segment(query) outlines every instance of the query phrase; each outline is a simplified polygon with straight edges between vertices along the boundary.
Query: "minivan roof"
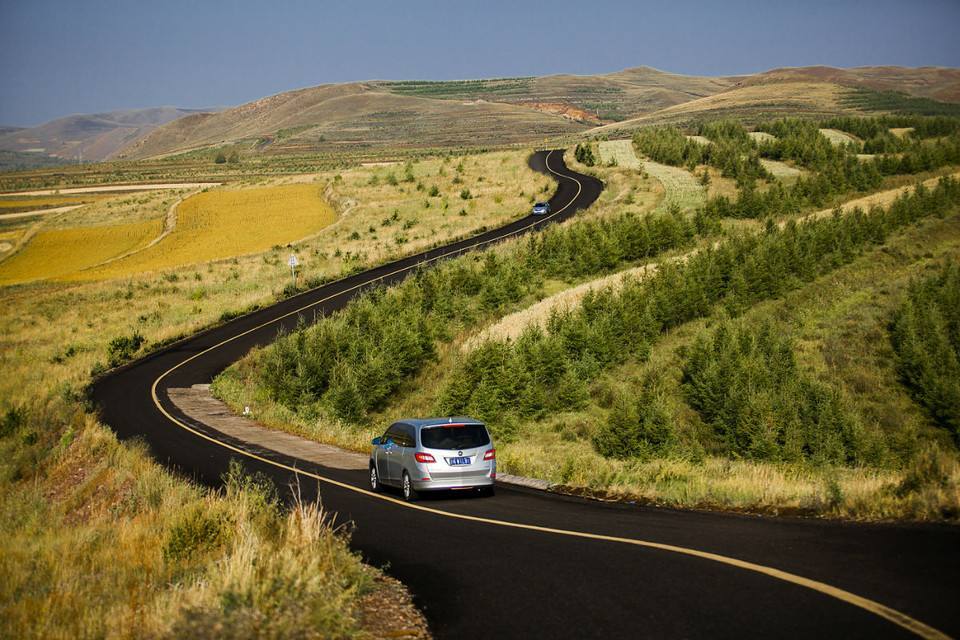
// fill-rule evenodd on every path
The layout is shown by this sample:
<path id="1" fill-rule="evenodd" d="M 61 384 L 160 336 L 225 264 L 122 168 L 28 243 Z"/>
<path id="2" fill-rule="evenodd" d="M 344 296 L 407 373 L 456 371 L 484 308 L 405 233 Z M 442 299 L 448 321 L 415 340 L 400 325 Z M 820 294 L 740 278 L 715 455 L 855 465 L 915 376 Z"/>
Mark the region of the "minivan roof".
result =
<path id="1" fill-rule="evenodd" d="M 453 416 L 451 417 L 436 417 L 426 418 L 404 419 L 397 421 L 404 423 L 409 424 L 417 428 L 432 426 L 436 426 L 444 424 L 478 424 L 483 425 L 482 421 L 466 416 Z"/>

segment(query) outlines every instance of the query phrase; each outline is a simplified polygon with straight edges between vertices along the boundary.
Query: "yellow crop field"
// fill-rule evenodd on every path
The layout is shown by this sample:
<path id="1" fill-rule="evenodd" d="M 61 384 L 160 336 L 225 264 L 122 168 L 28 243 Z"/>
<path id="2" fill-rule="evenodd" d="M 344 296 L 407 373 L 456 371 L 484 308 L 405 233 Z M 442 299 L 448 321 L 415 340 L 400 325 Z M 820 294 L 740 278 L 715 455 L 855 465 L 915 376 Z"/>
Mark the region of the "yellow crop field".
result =
<path id="1" fill-rule="evenodd" d="M 0 264 L 0 285 L 5 285 L 45 279 L 60 278 L 97 264 L 145 245 L 160 233 L 163 223 L 161 219 L 116 225 L 47 230 L 38 232 L 24 249 Z"/>
<path id="2" fill-rule="evenodd" d="M 65 279 L 84 280 L 117 277 L 265 251 L 274 246 L 296 241 L 319 231 L 335 220 L 334 210 L 321 198 L 321 186 L 316 184 L 292 184 L 281 186 L 233 190 L 219 189 L 208 191 L 189 197 L 178 206 L 176 228 L 158 243 L 137 253 L 102 266 L 72 274 Z"/>

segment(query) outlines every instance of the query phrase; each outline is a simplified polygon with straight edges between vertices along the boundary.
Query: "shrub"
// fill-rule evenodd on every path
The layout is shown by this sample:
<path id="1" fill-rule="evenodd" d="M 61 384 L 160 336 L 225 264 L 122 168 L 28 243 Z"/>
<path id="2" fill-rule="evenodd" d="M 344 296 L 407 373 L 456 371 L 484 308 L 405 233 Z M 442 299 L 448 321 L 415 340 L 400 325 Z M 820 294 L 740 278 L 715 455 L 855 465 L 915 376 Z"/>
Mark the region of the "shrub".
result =
<path id="1" fill-rule="evenodd" d="M 587 144 L 578 144 L 575 149 L 575 156 L 576 160 L 587 166 L 594 166 L 596 162 L 596 159 L 591 146 L 588 142 Z"/>
<path id="2" fill-rule="evenodd" d="M 662 400 L 646 389 L 639 397 L 624 394 L 620 394 L 615 400 L 607 421 L 595 434 L 592 442 L 595 450 L 603 456 L 624 459 L 663 452 L 676 439 L 671 418 Z"/>
<path id="3" fill-rule="evenodd" d="M 145 339 L 139 332 L 135 331 L 134 333 L 128 336 L 122 336 L 112 339 L 108 345 L 108 361 L 110 367 L 115 367 L 131 359 L 141 347 L 144 343 Z"/>
<path id="4" fill-rule="evenodd" d="M 202 502 L 195 505 L 174 522 L 166 534 L 162 553 L 167 560 L 188 560 L 199 554 L 213 551 L 220 548 L 228 541 L 230 527 L 222 514 L 211 513 L 210 503 Z"/>

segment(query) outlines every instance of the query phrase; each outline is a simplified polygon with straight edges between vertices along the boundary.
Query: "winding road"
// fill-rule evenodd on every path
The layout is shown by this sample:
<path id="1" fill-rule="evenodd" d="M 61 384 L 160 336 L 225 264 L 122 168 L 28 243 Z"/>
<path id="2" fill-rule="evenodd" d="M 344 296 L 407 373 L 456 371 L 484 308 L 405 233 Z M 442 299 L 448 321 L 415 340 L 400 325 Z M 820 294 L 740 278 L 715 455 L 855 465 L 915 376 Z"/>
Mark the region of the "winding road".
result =
<path id="1" fill-rule="evenodd" d="M 401 280 L 414 269 L 566 218 L 595 201 L 603 187 L 597 179 L 571 171 L 563 164 L 561 151 L 534 153 L 530 165 L 558 180 L 550 218 L 529 216 L 498 229 L 330 283 L 196 335 L 95 380 L 91 393 L 104 421 L 122 438 L 144 438 L 156 459 L 201 482 L 217 487 L 232 457 L 242 459 L 249 470 L 264 472 L 282 489 L 298 481 L 305 498 L 321 497 L 324 506 L 352 525 L 352 547 L 410 587 L 437 638 L 546 637 L 555 638 L 732 637 L 947 637 L 960 633 L 960 528 L 934 525 L 862 525 L 791 518 L 764 518 L 604 503 L 501 485 L 495 498 L 478 499 L 460 494 L 431 497 L 409 506 L 394 495 L 367 492 L 365 472 L 331 469 L 238 441 L 181 413 L 169 399 L 167 389 L 205 383 L 256 345 L 268 344 L 279 331 L 338 309 L 363 289 Z"/>

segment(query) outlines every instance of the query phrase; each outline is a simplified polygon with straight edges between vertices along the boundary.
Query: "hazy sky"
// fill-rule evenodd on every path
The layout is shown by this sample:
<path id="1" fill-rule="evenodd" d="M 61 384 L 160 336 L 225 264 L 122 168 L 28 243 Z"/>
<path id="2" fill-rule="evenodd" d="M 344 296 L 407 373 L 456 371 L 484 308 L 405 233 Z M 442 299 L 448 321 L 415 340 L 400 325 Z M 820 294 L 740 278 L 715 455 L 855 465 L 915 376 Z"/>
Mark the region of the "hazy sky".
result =
<path id="1" fill-rule="evenodd" d="M 189 107 L 232 105 L 297 87 L 361 79 L 452 79 L 560 73 L 604 73 L 642 64 L 687 74 L 723 75 L 760 71 L 775 67 L 820 64 L 851 66 L 875 64 L 960 66 L 960 0 L 868 1 L 845 0 L 688 2 L 683 0 L 538 2 L 488 0 L 475 2 L 398 0 L 341 2 L 265 0 L 245 1 L 0 0 L 0 124 L 30 126 L 65 114 L 162 105 Z"/>

